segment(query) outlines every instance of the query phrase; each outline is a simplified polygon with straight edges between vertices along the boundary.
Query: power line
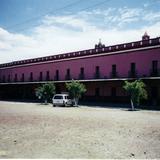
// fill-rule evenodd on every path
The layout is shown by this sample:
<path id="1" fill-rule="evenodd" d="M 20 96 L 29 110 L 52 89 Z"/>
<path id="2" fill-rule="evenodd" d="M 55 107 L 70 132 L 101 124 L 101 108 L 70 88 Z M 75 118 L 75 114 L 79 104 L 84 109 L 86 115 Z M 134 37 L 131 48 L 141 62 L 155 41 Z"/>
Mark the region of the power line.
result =
<path id="1" fill-rule="evenodd" d="M 105 0 L 101 2 L 100 2 L 85 8 L 81 9 L 79 12 L 85 11 L 92 8 L 99 6 L 110 1 L 111 0 Z M 50 13 L 53 13 L 60 10 L 68 8 L 82 1 L 83 0 L 79 0 L 75 2 L 61 8 L 57 9 L 53 11 L 51 11 L 47 13 L 45 13 L 45 15 Z M 32 21 L 39 18 L 43 17 L 44 15 L 40 15 L 42 16 L 38 16 L 27 20 L 21 23 L 16 24 L 6 29 L 11 29 L 18 25 L 24 24 Z M 26 27 L 21 28 L 23 29 L 18 29 L 15 31 L 22 31 L 26 30 Z M 37 24 L 33 25 L 31 26 L 37 26 Z"/>
<path id="2" fill-rule="evenodd" d="M 90 9 L 103 4 L 110 1 L 111 0 L 105 0 L 99 3 L 97 3 L 93 5 L 83 9 L 81 11 Z"/>
<path id="3" fill-rule="evenodd" d="M 47 14 L 50 14 L 64 9 L 68 8 L 77 4 L 81 2 L 83 0 L 78 0 L 78 1 L 71 3 L 63 7 L 58 8 L 54 10 L 47 12 L 45 14 L 34 17 L 24 21 L 20 23 L 15 24 L 5 28 L 10 29 L 11 29 L 17 26 L 27 23 L 40 18 Z"/>

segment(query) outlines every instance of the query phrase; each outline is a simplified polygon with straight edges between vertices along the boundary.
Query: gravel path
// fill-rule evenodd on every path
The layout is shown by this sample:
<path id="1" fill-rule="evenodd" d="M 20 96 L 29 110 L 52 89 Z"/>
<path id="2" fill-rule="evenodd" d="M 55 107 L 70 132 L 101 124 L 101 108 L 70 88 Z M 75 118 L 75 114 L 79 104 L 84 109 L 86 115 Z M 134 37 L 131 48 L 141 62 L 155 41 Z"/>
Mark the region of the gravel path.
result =
<path id="1" fill-rule="evenodd" d="M 52 107 L 52 105 L 44 105 L 33 103 L 26 103 L 8 102 L 0 101 L 0 158 L 160 158 L 160 111 L 151 111 L 143 110 L 131 112 L 126 109 L 93 108 L 85 106 L 75 107 Z"/>

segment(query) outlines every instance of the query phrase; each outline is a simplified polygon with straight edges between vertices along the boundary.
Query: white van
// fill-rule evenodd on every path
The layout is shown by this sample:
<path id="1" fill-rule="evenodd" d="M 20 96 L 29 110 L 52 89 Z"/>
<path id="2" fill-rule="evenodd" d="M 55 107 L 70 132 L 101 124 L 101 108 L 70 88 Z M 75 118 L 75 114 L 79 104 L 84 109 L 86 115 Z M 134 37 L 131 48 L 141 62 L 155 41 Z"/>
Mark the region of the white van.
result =
<path id="1" fill-rule="evenodd" d="M 71 98 L 70 98 L 68 94 L 55 94 L 52 99 L 52 102 L 54 107 L 57 106 L 73 106 L 73 102 Z"/>

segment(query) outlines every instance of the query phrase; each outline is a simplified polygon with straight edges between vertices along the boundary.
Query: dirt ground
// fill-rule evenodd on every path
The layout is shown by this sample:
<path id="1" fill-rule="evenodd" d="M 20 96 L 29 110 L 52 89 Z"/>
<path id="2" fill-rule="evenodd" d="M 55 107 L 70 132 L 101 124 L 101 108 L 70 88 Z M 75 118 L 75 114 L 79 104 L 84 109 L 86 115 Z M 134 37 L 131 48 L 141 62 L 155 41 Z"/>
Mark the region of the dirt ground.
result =
<path id="1" fill-rule="evenodd" d="M 152 111 L 142 110 L 130 112 L 127 109 L 99 108 L 83 106 L 77 107 L 52 107 L 52 105 L 44 105 L 36 103 L 28 103 L 8 102 L 0 101 L 0 158 L 128 158 L 160 158 L 160 111 Z"/>

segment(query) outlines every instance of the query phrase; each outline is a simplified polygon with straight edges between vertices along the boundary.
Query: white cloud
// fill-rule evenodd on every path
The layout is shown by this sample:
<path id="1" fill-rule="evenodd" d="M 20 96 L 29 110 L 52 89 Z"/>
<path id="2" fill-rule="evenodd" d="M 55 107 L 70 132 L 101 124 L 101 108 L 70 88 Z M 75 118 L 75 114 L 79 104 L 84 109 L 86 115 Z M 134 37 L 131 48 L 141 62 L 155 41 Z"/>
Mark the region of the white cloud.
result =
<path id="1" fill-rule="evenodd" d="M 32 35 L 26 35 L 14 33 L 11 33 L 4 29 L 0 28 L 0 63 L 3 63 L 22 59 L 31 58 L 62 53 L 92 48 L 94 48 L 95 43 L 97 43 L 100 37 L 105 45 L 110 45 L 124 42 L 140 40 L 143 33 L 147 31 L 151 37 L 157 37 L 160 32 L 160 21 L 157 20 L 158 14 L 153 12 L 147 12 L 144 17 L 141 17 L 141 14 L 145 12 L 144 10 L 136 8 L 132 9 L 126 8 L 117 9 L 117 13 L 115 8 L 110 8 L 104 11 L 99 10 L 95 10 L 88 12 L 80 12 L 74 15 L 52 16 L 45 16 L 42 21 L 41 25 L 38 26 L 32 29 Z M 143 18 L 146 22 L 147 20 L 146 16 L 150 17 L 150 21 L 154 21 L 154 23 L 151 23 L 147 26 L 142 24 L 136 28 L 124 28 L 125 24 L 131 24 L 136 22 L 140 22 Z"/>
<path id="2" fill-rule="evenodd" d="M 160 12 L 157 12 L 156 14 L 153 12 L 151 12 L 145 15 L 144 16 L 144 20 L 149 21 L 160 21 Z"/>
<path id="3" fill-rule="evenodd" d="M 56 25 L 61 25 L 63 27 L 68 27 L 66 26 L 72 27 L 76 29 L 80 29 L 85 30 L 87 29 L 85 28 L 89 26 L 89 22 L 88 24 L 85 20 L 81 19 L 77 19 L 76 16 L 70 15 L 67 16 L 55 17 L 46 16 L 44 20 L 43 19 L 43 24 L 46 25 L 50 26 L 54 25 L 58 24 Z"/>

